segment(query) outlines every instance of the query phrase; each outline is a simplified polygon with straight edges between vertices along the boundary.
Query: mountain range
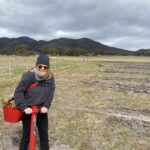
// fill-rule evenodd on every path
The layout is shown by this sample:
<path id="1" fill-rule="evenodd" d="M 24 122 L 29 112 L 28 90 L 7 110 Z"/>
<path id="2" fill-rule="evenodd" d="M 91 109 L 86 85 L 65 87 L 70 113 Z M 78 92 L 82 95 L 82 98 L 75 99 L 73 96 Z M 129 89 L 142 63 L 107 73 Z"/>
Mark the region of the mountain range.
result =
<path id="1" fill-rule="evenodd" d="M 65 55 L 84 55 L 88 54 L 97 55 L 105 54 L 112 55 L 144 55 L 148 56 L 150 55 L 150 51 L 148 48 L 147 50 L 143 49 L 135 51 L 131 51 L 124 49 L 117 48 L 115 47 L 111 47 L 98 42 L 91 39 L 85 38 L 76 39 L 66 38 L 62 38 L 54 39 L 49 41 L 39 40 L 39 41 L 32 39 L 33 38 L 22 36 L 24 37 L 12 38 L 8 38 L 4 37 L 0 38 L 0 53 L 4 53 L 5 55 L 5 51 L 9 51 L 10 50 L 11 52 L 15 51 L 16 46 L 20 45 L 24 45 L 27 49 L 28 51 L 32 51 L 36 52 L 54 54 Z"/>

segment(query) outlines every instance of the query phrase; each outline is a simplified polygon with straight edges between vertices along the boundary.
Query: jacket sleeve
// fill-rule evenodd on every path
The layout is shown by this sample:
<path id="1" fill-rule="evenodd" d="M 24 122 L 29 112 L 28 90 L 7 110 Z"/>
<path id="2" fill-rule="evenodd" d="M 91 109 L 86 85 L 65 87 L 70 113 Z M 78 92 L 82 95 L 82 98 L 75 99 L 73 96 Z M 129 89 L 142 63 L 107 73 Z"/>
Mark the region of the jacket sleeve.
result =
<path id="1" fill-rule="evenodd" d="M 31 83 L 31 74 L 28 72 L 27 72 L 23 74 L 21 79 L 18 85 L 15 90 L 14 94 L 14 98 L 16 106 L 17 107 L 22 111 L 24 111 L 25 108 L 27 108 L 27 106 L 25 102 L 24 94 L 27 88 Z"/>
<path id="2" fill-rule="evenodd" d="M 54 75 L 52 78 L 52 84 L 50 88 L 50 93 L 47 99 L 44 103 L 43 106 L 49 109 L 51 105 L 54 95 L 55 89 L 55 84 Z"/>

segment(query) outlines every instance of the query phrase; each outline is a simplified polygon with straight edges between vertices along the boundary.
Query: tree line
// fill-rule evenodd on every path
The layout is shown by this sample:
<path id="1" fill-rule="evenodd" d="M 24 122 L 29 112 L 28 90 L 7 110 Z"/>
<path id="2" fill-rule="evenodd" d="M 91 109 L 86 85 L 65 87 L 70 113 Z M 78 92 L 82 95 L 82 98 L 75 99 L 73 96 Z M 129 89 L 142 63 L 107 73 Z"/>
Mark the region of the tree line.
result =
<path id="1" fill-rule="evenodd" d="M 87 50 L 83 48 L 64 48 L 48 47 L 43 47 L 30 50 L 29 46 L 24 44 L 19 44 L 14 47 L 9 47 L 1 49 L 0 50 L 0 54 L 11 55 L 15 55 L 26 56 L 32 54 L 39 53 L 43 54 L 60 55 L 77 56 L 84 55 L 88 55 L 86 54 L 93 55 L 98 55 L 99 53 L 99 51 L 97 50 L 91 51 L 93 50 Z"/>
<path id="2" fill-rule="evenodd" d="M 102 49 L 95 48 L 95 49 L 76 48 L 72 47 L 62 47 L 58 48 L 54 47 L 40 47 L 35 49 L 31 49 L 28 45 L 24 44 L 18 44 L 13 47 L 9 47 L 3 48 L 0 49 L 0 54 L 8 55 L 12 55 L 27 56 L 31 54 L 42 54 L 59 55 L 72 56 L 89 55 L 128 55 L 145 56 L 150 56 L 150 49 L 142 49 L 137 51 L 131 52 L 127 53 L 129 52 L 123 54 L 122 52 L 114 52 L 113 50 L 110 52 L 109 53 Z"/>

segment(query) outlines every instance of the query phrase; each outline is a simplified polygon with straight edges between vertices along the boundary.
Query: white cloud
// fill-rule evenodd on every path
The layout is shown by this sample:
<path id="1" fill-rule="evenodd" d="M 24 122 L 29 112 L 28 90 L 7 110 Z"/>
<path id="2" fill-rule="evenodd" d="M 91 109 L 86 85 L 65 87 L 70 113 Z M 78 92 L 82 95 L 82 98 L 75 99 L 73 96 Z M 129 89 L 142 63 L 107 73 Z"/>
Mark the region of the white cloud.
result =
<path id="1" fill-rule="evenodd" d="M 91 0 L 93 1 L 85 0 L 45 0 L 28 0 L 24 1 L 16 0 L 11 1 L 5 0 L 0 0 L 0 36 L 3 37 L 29 36 L 38 40 L 50 40 L 54 38 L 64 37 L 77 38 L 85 37 L 90 38 L 105 44 L 109 44 L 111 46 L 129 49 L 136 49 L 141 48 L 150 47 L 149 38 L 150 40 L 150 32 L 149 30 L 150 22 L 149 18 L 150 14 L 150 1 L 144 0 L 113 0 L 109 1 L 103 0 Z"/>

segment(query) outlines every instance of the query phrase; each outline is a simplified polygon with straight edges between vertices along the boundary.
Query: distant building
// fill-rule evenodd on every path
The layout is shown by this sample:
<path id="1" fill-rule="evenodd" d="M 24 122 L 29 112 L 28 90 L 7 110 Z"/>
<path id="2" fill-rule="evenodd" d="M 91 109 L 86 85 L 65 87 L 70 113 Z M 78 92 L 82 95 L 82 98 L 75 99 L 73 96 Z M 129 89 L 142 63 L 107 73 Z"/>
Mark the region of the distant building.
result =
<path id="1" fill-rule="evenodd" d="M 39 55 L 40 53 L 36 51 L 28 51 L 28 54 L 31 55 Z"/>
<path id="2" fill-rule="evenodd" d="M 91 53 L 87 53 L 87 56 L 94 56 L 96 54 L 92 52 Z"/>

